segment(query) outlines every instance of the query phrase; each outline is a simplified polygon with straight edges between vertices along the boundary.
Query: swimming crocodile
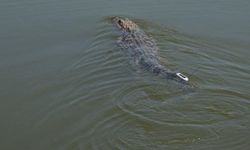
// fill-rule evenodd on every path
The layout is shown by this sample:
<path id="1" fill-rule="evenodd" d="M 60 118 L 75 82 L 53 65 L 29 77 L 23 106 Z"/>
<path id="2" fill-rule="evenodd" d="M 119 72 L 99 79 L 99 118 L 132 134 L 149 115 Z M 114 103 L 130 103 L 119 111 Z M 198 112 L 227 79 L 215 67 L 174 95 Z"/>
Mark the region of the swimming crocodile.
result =
<path id="1" fill-rule="evenodd" d="M 112 20 L 113 24 L 121 31 L 121 37 L 119 37 L 118 42 L 117 40 L 118 45 L 127 50 L 129 55 L 137 65 L 151 72 L 164 78 L 174 80 L 183 83 L 188 83 L 189 79 L 184 75 L 178 72 L 174 72 L 166 68 L 162 65 L 159 63 L 159 59 L 157 55 L 157 52 L 158 48 L 155 41 L 151 38 L 147 36 L 145 32 L 139 28 L 139 26 L 127 18 L 119 17 L 113 17 Z"/>

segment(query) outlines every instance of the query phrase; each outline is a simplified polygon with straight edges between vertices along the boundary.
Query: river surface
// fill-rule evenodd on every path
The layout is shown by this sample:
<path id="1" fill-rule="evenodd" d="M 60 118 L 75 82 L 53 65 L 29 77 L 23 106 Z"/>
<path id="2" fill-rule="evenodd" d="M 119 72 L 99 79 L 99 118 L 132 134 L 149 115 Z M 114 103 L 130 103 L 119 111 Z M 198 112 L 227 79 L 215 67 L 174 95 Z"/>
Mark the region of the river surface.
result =
<path id="1" fill-rule="evenodd" d="M 112 0 L 0 0 L 0 150 L 7 150 L 249 150 L 250 144 L 250 14 L 250 0 L 130 0 L 126 1 Z M 172 70 L 179 71 L 188 76 L 193 89 L 184 88 L 179 84 L 161 79 L 152 74 L 133 65 L 126 51 L 115 44 L 119 34 L 109 20 L 114 16 L 125 16 L 136 22 L 149 36 L 155 39 L 159 49 L 158 53 L 161 64 Z"/>

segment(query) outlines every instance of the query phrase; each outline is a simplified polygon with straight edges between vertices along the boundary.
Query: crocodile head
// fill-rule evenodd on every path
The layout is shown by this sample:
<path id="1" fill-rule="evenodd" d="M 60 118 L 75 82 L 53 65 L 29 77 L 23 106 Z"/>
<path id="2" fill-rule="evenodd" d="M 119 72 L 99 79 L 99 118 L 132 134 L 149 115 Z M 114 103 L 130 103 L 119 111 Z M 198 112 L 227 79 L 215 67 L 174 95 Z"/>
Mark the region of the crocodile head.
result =
<path id="1" fill-rule="evenodd" d="M 114 25 L 118 27 L 120 30 L 128 32 L 134 31 L 134 30 L 138 29 L 138 26 L 133 22 L 127 18 L 117 17 L 113 17 L 112 21 Z"/>
<path id="2" fill-rule="evenodd" d="M 167 79 L 171 79 L 184 84 L 189 84 L 189 78 L 181 73 L 177 72 L 166 72 L 166 77 Z"/>

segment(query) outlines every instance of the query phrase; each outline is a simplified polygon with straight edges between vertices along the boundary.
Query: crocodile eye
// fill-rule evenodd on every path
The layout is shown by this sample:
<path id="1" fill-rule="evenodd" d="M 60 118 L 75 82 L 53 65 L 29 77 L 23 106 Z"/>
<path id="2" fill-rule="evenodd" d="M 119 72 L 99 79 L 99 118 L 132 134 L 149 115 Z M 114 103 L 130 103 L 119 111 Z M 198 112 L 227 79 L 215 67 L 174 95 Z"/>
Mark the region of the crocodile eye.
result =
<path id="1" fill-rule="evenodd" d="M 122 21 L 120 20 L 118 20 L 118 24 L 122 25 Z"/>

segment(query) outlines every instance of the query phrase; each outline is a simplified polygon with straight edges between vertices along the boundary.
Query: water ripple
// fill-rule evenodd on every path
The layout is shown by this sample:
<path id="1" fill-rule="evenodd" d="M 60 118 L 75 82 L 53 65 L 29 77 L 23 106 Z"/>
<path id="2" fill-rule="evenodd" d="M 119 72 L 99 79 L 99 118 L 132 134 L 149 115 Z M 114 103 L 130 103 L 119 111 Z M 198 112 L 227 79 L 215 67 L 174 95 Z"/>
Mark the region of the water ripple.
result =
<path id="1" fill-rule="evenodd" d="M 223 61 L 219 60 L 210 53 L 206 51 L 212 47 L 208 45 L 204 46 L 202 42 L 193 39 L 186 36 L 171 32 L 172 36 L 165 38 L 163 31 L 158 37 L 157 32 L 150 30 L 155 33 L 156 39 L 164 37 L 159 42 L 160 49 L 166 49 L 159 52 L 164 65 L 174 68 L 180 68 L 186 72 L 190 72 L 193 66 L 200 67 L 200 72 L 191 76 L 191 81 L 199 85 L 197 89 L 184 88 L 169 81 L 165 81 L 156 77 L 149 73 L 142 71 L 139 72 L 130 65 L 127 56 L 113 43 L 116 39 L 112 29 L 106 22 L 102 22 L 88 49 L 84 50 L 77 60 L 73 63 L 69 70 L 69 75 L 68 82 L 73 84 L 72 90 L 65 100 L 60 102 L 59 106 L 53 105 L 56 109 L 48 114 L 48 118 L 52 115 L 73 108 L 80 108 L 85 106 L 83 118 L 72 132 L 71 141 L 65 144 L 68 149 L 122 149 L 201 149 L 229 148 L 232 147 L 240 149 L 248 146 L 246 139 L 240 137 L 240 135 L 248 135 L 246 131 L 249 118 L 249 96 L 242 91 L 233 89 L 225 83 L 220 85 L 213 83 L 218 80 L 212 71 L 217 64 L 219 68 Z M 222 67 L 226 69 L 230 69 L 230 62 Z M 235 136 L 229 137 L 231 131 L 235 131 Z M 244 76 L 244 68 L 238 67 Z M 203 81 L 205 76 L 210 76 L 207 80 Z M 219 74 L 224 71 L 217 69 Z M 185 59 L 190 59 L 187 65 Z M 81 128 L 81 122 L 85 124 Z M 226 76 L 233 78 L 235 76 Z M 168 59 L 168 62 L 163 60 Z"/>

